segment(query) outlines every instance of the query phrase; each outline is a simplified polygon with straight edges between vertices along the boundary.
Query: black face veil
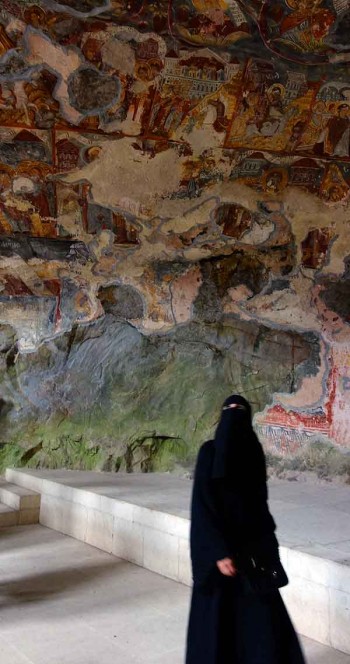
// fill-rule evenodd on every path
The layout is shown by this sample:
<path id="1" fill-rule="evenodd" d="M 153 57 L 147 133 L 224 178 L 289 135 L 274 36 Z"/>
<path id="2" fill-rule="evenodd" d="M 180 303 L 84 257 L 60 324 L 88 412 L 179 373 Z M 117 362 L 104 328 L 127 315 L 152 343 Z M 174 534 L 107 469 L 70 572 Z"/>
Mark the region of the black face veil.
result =
<path id="1" fill-rule="evenodd" d="M 252 427 L 252 414 L 251 407 L 247 400 L 239 395 L 233 395 L 224 401 L 220 420 L 216 430 L 214 442 L 215 451 L 212 475 L 213 479 L 230 478 L 236 471 L 244 473 L 244 467 L 248 461 L 252 449 L 260 445 Z"/>

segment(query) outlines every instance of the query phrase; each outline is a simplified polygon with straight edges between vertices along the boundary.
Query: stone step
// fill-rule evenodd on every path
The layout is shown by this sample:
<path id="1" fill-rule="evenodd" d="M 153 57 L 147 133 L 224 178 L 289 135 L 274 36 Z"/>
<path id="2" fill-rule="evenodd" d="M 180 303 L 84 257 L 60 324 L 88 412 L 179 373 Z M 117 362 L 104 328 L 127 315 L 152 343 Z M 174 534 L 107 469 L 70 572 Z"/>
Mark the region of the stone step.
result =
<path id="1" fill-rule="evenodd" d="M 39 511 L 40 507 L 40 494 L 18 485 L 7 482 L 4 478 L 0 478 L 0 502 L 16 510 L 21 510 Z"/>
<path id="2" fill-rule="evenodd" d="M 3 528 L 17 525 L 19 521 L 19 511 L 15 510 L 8 506 L 0 503 L 0 528 Z"/>

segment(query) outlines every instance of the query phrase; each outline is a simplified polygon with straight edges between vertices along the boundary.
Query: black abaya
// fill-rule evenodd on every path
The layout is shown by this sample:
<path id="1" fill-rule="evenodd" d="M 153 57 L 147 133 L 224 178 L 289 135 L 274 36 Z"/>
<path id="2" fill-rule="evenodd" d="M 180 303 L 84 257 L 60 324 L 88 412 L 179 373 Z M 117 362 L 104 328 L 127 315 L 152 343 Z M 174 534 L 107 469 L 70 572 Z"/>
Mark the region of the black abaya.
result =
<path id="1" fill-rule="evenodd" d="M 299 642 L 278 590 L 263 596 L 247 592 L 243 577 L 239 574 L 233 578 L 223 576 L 218 570 L 216 562 L 226 557 L 236 559 L 248 552 L 261 560 L 278 560 L 278 543 L 274 533 L 275 524 L 269 512 L 267 503 L 266 470 L 263 452 L 259 442 L 255 437 L 249 453 L 251 465 L 249 470 L 240 468 L 240 472 L 223 478 L 213 478 L 213 469 L 215 458 L 215 441 L 209 441 L 202 446 L 198 456 L 192 497 L 191 552 L 193 575 L 193 589 L 188 634 L 186 664 L 305 664 Z"/>

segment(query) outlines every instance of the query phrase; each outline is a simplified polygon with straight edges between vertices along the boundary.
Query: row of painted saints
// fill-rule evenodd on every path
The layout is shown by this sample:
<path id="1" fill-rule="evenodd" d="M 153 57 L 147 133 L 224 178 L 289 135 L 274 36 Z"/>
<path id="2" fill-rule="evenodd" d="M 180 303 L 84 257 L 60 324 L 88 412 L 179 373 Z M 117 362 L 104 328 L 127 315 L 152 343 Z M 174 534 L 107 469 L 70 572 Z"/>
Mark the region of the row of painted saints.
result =
<path id="1" fill-rule="evenodd" d="M 148 3 L 141 0 L 112 0 L 106 4 L 106 11 L 100 14 L 101 18 L 135 26 L 146 31 L 154 31 L 161 35 L 170 32 L 173 36 L 192 44 L 223 47 L 230 47 L 242 40 L 246 41 L 257 29 L 268 47 L 287 56 L 298 57 L 308 55 L 311 63 L 326 61 L 333 52 L 349 50 L 348 34 L 350 23 L 350 11 L 349 0 L 266 0 L 154 0 Z M 16 7 L 16 13 L 27 22 L 37 28 L 45 27 L 59 38 L 65 33 L 60 17 L 41 3 L 25 3 L 25 7 L 10 0 L 3 0 L 4 8 Z M 81 29 L 76 15 L 95 9 L 95 2 L 70 0 L 59 4 L 61 9 L 65 8 L 68 15 L 74 12 L 75 20 L 74 28 L 78 33 Z M 68 40 L 74 37 L 71 29 L 64 39 Z"/>
<path id="2" fill-rule="evenodd" d="M 314 156 L 326 156 L 348 159 L 350 155 L 350 86 L 340 80 L 321 85 L 319 81 L 307 81 L 305 75 L 292 70 L 287 73 L 287 83 L 277 82 L 261 88 L 243 85 L 243 95 L 241 104 L 230 128 L 227 145 L 231 147 L 249 147 L 281 152 L 298 152 Z M 274 73 L 271 66 L 271 79 Z"/>
<path id="3" fill-rule="evenodd" d="M 193 44 L 224 47 L 229 47 L 252 36 L 257 26 L 267 46 L 275 51 L 296 58 L 301 55 L 309 55 L 311 63 L 327 61 L 329 55 L 338 51 L 345 51 L 349 50 L 348 33 L 350 26 L 350 9 L 349 0 L 273 0 L 196 0 L 174 0 L 143 3 L 136 0 L 132 3 L 112 1 L 111 5 L 115 15 L 121 19 L 125 14 L 126 6 L 131 7 L 135 22 L 152 13 L 157 17 L 157 24 L 164 29 L 169 27 L 174 36 Z"/>
<path id="4" fill-rule="evenodd" d="M 299 54 L 310 56 L 310 63 L 324 62 L 330 53 L 349 50 L 348 32 L 350 25 L 350 5 L 348 0 L 274 0 L 249 0 L 245 1 L 225 0 L 181 0 L 172 2 L 172 28 L 180 36 L 194 43 L 205 40 L 205 44 L 230 45 L 253 34 L 254 26 L 258 25 L 260 33 L 269 48 L 286 55 L 290 55 L 297 59 Z"/>
<path id="5" fill-rule="evenodd" d="M 149 34 L 135 45 L 135 73 L 123 79 L 129 87 L 124 95 L 124 116 L 139 117 L 142 150 L 148 143 L 156 156 L 157 150 L 170 149 L 167 141 L 176 138 L 180 157 L 187 155 L 189 135 L 208 112 L 212 113 L 212 126 L 207 130 L 222 135 L 222 145 L 233 157 L 232 177 L 277 195 L 289 184 L 305 187 L 330 202 L 339 202 L 348 198 L 350 175 L 350 85 L 346 79 L 346 69 L 330 68 L 333 79 L 324 80 L 329 73 L 326 67 L 303 68 L 287 59 L 278 61 L 277 57 L 259 59 L 249 57 L 237 59 L 230 49 L 237 41 L 249 39 L 258 20 L 266 44 L 273 49 L 290 47 L 294 52 L 322 56 L 332 50 L 331 38 L 341 45 L 341 34 L 350 10 L 350 0 L 284 0 L 273 2 L 222 0 L 184 0 L 171 2 L 169 49 L 165 57 L 161 57 L 157 40 Z M 56 155 L 54 165 L 40 153 L 44 148 L 36 135 L 29 137 L 17 132 L 15 139 L 0 144 L 0 196 L 3 232 L 12 227 L 23 229 L 24 199 L 32 217 L 30 222 L 36 233 L 50 236 L 57 232 L 57 225 L 48 222 L 59 208 L 56 188 L 52 184 L 52 170 L 65 173 L 100 157 L 100 145 L 84 148 L 79 145 L 79 131 L 85 127 L 75 127 L 77 140 L 62 141 L 57 134 L 52 136 L 51 152 Z M 59 104 L 53 93 L 57 80 L 54 72 L 36 71 L 30 77 L 15 86 L 3 80 L 0 90 L 0 119 L 6 127 L 24 125 L 32 129 L 48 130 L 65 123 L 59 115 Z M 114 229 L 121 241 L 136 242 L 132 232 L 108 211 L 98 209 L 77 187 L 70 196 L 90 209 L 83 224 L 86 232 L 96 232 L 98 226 Z M 200 196 L 202 187 L 217 182 L 220 174 L 214 162 L 209 168 L 199 171 L 200 176 L 184 174 L 180 195 L 191 197 Z M 106 67 L 102 57 L 93 57 L 100 41 L 89 37 L 81 42 L 82 53 L 94 67 Z M 0 30 L 0 57 L 5 57 L 15 45 L 2 26 Z M 25 20 L 44 19 L 45 10 L 33 7 L 26 10 Z M 129 10 L 132 21 L 143 15 L 144 7 L 140 1 Z M 132 90 L 134 80 L 149 83 L 138 97 Z M 14 162 L 24 148 L 28 151 L 25 168 Z M 93 121 L 92 129 L 105 135 L 99 125 L 101 117 L 87 118 L 83 122 Z M 147 4 L 147 11 L 160 11 L 168 3 L 160 2 Z M 39 159 L 47 161 L 46 171 L 35 169 Z M 125 3 L 112 2 L 116 14 L 124 8 Z M 5 205 L 3 194 L 12 188 L 12 192 Z M 21 87 L 21 106 L 16 97 Z M 49 220 L 41 230 L 41 219 Z M 195 48 L 209 44 L 214 48 Z M 228 48 L 215 50 L 215 45 Z M 175 30 L 178 40 L 172 38 Z"/>

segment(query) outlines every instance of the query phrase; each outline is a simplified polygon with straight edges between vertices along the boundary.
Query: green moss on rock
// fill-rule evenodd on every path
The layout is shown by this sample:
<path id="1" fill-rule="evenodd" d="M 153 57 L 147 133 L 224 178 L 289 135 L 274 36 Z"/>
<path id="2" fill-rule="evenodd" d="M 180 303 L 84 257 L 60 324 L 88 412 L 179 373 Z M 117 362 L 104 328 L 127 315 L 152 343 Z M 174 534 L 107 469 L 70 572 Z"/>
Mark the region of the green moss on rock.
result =
<path id="1" fill-rule="evenodd" d="M 27 465 L 87 469 L 169 470 L 177 463 L 191 464 L 201 443 L 212 436 L 222 401 L 231 392 L 241 392 L 252 402 L 255 412 L 263 409 L 276 391 L 291 392 L 295 390 L 308 361 L 308 374 L 317 371 L 318 341 L 294 334 L 275 331 L 250 323 L 226 319 L 219 323 L 196 323 L 180 326 L 169 333 L 144 336 L 132 326 L 108 316 L 88 326 L 78 327 L 70 333 L 40 347 L 36 353 L 19 356 L 11 369 L 11 376 L 4 370 L 0 381 L 1 395 L 8 408 L 3 417 L 0 440 L 10 441 L 24 452 Z"/>

